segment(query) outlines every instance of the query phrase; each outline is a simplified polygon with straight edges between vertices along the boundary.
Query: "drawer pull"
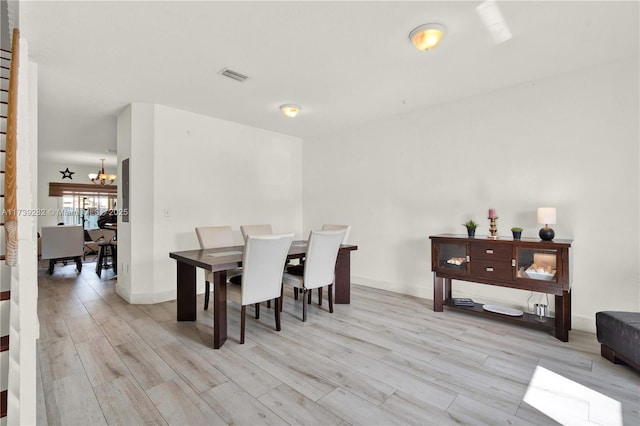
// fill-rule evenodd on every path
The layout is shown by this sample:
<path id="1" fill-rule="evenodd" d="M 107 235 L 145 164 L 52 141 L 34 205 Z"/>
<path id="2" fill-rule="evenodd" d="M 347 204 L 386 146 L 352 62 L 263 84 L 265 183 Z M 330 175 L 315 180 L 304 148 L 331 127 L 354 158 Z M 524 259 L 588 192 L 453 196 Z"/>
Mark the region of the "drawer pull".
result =
<path id="1" fill-rule="evenodd" d="M 494 270 L 494 268 L 492 267 L 486 267 L 486 271 L 489 272 L 493 272 Z"/>
<path id="2" fill-rule="evenodd" d="M 470 262 L 470 256 L 467 255 L 466 257 L 466 261 L 469 262 Z"/>
<path id="3" fill-rule="evenodd" d="M 494 254 L 494 250 L 492 249 L 486 249 L 485 252 L 487 254 Z"/>
<path id="4" fill-rule="evenodd" d="M 512 259 L 511 266 L 514 267 L 516 266 L 516 262 L 515 259 Z"/>

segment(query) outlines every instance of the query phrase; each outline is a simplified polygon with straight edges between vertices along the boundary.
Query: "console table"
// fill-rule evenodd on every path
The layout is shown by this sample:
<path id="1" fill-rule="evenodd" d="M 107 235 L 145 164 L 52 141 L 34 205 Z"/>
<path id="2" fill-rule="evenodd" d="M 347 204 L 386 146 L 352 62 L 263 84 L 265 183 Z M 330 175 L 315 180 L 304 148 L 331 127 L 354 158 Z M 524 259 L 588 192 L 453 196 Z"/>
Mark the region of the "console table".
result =
<path id="1" fill-rule="evenodd" d="M 465 235 L 442 234 L 431 236 L 431 262 L 434 275 L 434 311 L 443 312 L 443 306 L 476 314 L 513 322 L 553 332 L 557 339 L 568 342 L 568 332 L 571 328 L 571 240 L 542 241 L 537 239 L 529 239 L 515 240 L 505 237 L 494 239 L 482 236 L 470 238 Z M 522 316 L 509 316 L 484 310 L 481 303 L 466 307 L 454 305 L 452 301 L 452 280 L 457 280 L 545 293 L 555 295 L 555 317 L 540 318 L 536 315 L 524 312 Z"/>

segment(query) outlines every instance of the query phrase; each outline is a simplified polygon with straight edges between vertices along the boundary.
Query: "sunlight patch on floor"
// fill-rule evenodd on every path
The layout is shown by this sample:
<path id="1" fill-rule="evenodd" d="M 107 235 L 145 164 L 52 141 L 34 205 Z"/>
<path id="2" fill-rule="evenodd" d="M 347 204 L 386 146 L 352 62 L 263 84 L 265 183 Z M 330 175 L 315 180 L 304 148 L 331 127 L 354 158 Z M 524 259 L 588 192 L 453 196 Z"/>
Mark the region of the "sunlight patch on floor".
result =
<path id="1" fill-rule="evenodd" d="M 564 425 L 585 425 L 589 424 L 598 425 L 623 426 L 621 403 L 611 398 L 537 365 L 523 400 L 549 417 Z"/>

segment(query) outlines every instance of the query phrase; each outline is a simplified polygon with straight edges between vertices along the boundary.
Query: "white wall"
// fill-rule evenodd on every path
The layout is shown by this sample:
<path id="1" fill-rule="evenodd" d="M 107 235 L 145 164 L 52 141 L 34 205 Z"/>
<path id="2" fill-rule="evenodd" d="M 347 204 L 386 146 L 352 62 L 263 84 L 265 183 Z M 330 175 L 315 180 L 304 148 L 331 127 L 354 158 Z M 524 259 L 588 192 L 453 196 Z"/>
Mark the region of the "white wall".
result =
<path id="1" fill-rule="evenodd" d="M 95 165 L 81 165 L 47 162 L 42 160 L 38 160 L 38 209 L 46 214 L 42 216 L 38 216 L 38 230 L 41 230 L 42 226 L 53 226 L 63 221 L 63 217 L 56 214 L 63 208 L 62 197 L 49 197 L 49 182 L 61 183 L 88 184 L 92 183 L 88 177 L 88 173 L 97 173 L 101 165 L 98 158 Z M 72 179 L 62 179 L 63 175 L 59 172 L 67 169 L 73 172 Z M 116 174 L 116 170 L 105 167 L 106 174 Z M 119 176 L 114 184 L 119 185 Z"/>
<path id="2" fill-rule="evenodd" d="M 304 229 L 315 228 L 326 222 L 353 224 L 351 242 L 360 246 L 352 255 L 352 276 L 353 282 L 433 299 L 429 235 L 447 232 L 465 233 L 462 223 L 470 218 L 480 223 L 477 234 L 488 235 L 487 208 L 497 208 L 499 235 L 509 235 L 511 226 L 523 226 L 525 236 L 535 237 L 540 226 L 536 222 L 536 207 L 557 206 L 556 238 L 573 239 L 573 328 L 595 331 L 594 314 L 600 310 L 639 310 L 639 181 L 638 168 L 639 114 L 638 57 L 568 74 L 561 75 L 383 120 L 341 133 L 304 141 Z M 492 301 L 523 308 L 527 303 L 529 292 L 456 282 L 453 294 L 469 296 L 483 302 Z"/>
<path id="3" fill-rule="evenodd" d="M 158 105 L 133 104 L 118 118 L 118 162 L 130 157 L 130 225 L 119 222 L 119 250 L 118 293 L 132 303 L 153 303 L 175 298 L 176 264 L 168 255 L 172 251 L 198 248 L 194 227 L 211 225 L 232 225 L 239 245 L 242 241 L 239 230 L 241 224 L 271 223 L 275 232 L 294 232 L 302 236 L 302 141 L 297 138 Z"/>

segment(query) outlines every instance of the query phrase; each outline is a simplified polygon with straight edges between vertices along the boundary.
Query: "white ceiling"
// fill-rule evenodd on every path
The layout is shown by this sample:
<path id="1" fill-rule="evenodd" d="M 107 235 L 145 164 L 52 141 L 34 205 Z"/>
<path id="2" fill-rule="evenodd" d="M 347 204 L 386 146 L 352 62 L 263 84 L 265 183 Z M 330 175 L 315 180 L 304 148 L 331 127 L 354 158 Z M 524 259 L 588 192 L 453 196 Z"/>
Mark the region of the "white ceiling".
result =
<path id="1" fill-rule="evenodd" d="M 370 1 L 338 2 L 291 1 L 223 2 L 211 1 L 93 2 L 20 2 L 20 34 L 28 41 L 31 60 L 39 65 L 39 155 L 41 160 L 80 164 L 98 164 L 98 158 L 109 158 L 108 164 L 115 165 L 115 155 L 106 151 L 116 149 L 116 115 L 130 102 L 156 103 L 304 138 L 330 133 L 433 105 L 639 54 L 639 2 L 583 1 L 502 1 L 497 3 L 513 38 L 497 44 L 475 10 L 481 1 Z M 415 26 L 435 21 L 447 26 L 447 33 L 438 49 L 423 54 L 412 46 L 407 36 Z M 277 107 L 284 103 L 302 104 L 302 111 L 296 119 L 283 118 Z M 218 72 L 225 66 L 251 77 L 243 84 L 220 76 Z"/>

